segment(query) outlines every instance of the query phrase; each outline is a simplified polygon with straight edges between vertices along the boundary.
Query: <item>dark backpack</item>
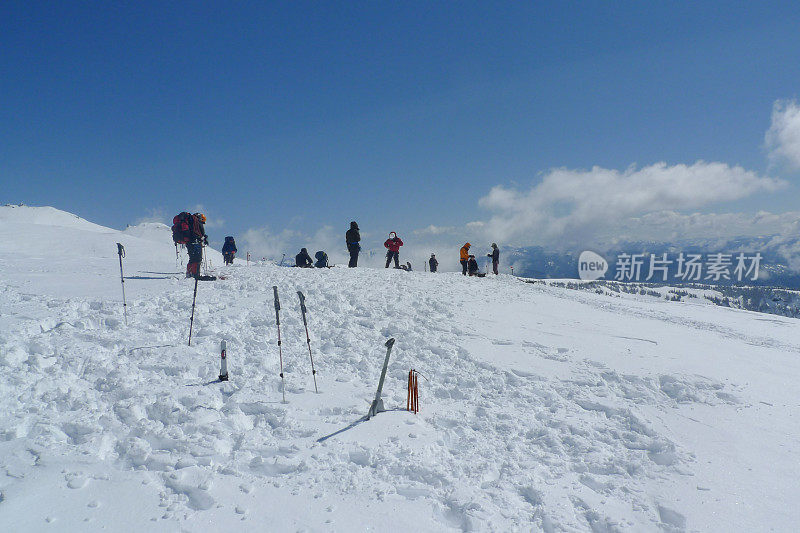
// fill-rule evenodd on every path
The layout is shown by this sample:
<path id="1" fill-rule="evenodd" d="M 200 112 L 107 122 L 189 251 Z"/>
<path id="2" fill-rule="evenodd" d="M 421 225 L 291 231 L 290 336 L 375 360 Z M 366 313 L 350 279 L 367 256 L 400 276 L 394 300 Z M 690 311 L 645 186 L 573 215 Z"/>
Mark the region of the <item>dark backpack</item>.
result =
<path id="1" fill-rule="evenodd" d="M 226 236 L 223 248 L 223 253 L 235 253 L 237 250 L 235 242 L 234 237 L 230 236 Z"/>
<path id="2" fill-rule="evenodd" d="M 173 218 L 172 234 L 174 242 L 180 244 L 187 244 L 199 238 L 202 238 L 203 234 L 200 221 L 193 215 L 187 212 L 181 212 Z"/>
<path id="3" fill-rule="evenodd" d="M 328 259 L 327 254 L 323 251 L 319 251 L 315 253 L 315 257 L 317 261 L 315 265 L 318 268 L 323 268 L 328 266 Z"/>

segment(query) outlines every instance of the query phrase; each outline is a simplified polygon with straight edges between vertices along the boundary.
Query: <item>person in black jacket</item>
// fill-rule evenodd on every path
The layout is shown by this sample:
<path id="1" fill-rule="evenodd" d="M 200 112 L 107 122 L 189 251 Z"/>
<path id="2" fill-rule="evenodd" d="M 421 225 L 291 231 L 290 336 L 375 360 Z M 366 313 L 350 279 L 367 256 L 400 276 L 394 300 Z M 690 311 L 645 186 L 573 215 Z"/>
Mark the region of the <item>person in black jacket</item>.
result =
<path id="1" fill-rule="evenodd" d="M 471 276 L 481 277 L 485 277 L 486 274 L 480 272 L 478 264 L 476 259 L 474 255 L 469 255 L 468 262 L 468 275 Z"/>
<path id="2" fill-rule="evenodd" d="M 429 260 L 429 264 L 430 272 L 434 273 L 437 272 L 438 266 L 438 261 L 435 256 L 435 254 L 431 254 L 431 258 Z"/>
<path id="3" fill-rule="evenodd" d="M 327 254 L 323 251 L 319 251 L 315 253 L 316 263 L 313 265 L 317 268 L 325 268 L 329 267 Z"/>
<path id="4" fill-rule="evenodd" d="M 313 267 L 313 261 L 311 257 L 308 253 L 306 248 L 302 248 L 300 253 L 296 257 L 296 267 L 309 268 Z"/>
<path id="5" fill-rule="evenodd" d="M 499 249 L 496 243 L 492 243 L 492 252 L 486 255 L 492 259 L 493 273 L 498 276 L 499 256 Z"/>
<path id="6" fill-rule="evenodd" d="M 359 228 L 356 222 L 352 221 L 350 224 L 350 228 L 346 233 L 346 242 L 350 258 L 348 267 L 357 267 L 358 256 L 361 249 L 360 244 L 360 235 Z"/>

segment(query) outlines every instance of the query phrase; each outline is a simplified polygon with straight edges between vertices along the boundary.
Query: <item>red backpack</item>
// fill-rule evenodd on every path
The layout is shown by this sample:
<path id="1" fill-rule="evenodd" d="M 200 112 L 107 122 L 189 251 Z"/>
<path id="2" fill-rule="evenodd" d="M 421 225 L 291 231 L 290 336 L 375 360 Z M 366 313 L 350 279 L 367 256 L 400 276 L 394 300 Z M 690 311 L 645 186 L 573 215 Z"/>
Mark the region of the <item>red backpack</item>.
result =
<path id="1" fill-rule="evenodd" d="M 202 238 L 203 234 L 200 221 L 193 215 L 187 212 L 182 212 L 173 218 L 172 233 L 174 242 L 180 244 L 187 244 L 193 241 L 195 237 Z"/>

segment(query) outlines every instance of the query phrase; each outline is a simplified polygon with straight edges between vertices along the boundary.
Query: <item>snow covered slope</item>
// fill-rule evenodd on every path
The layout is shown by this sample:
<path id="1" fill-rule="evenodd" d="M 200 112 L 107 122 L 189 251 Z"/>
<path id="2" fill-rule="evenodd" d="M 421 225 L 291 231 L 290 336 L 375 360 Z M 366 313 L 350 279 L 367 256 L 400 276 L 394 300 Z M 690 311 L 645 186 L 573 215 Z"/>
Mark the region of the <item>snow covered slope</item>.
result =
<path id="1" fill-rule="evenodd" d="M 0 216 L 0 396 L 0 531 L 286 531 L 444 531 L 448 530 L 541 531 L 792 531 L 797 527 L 800 467 L 800 421 L 797 416 L 800 338 L 797 320 L 699 304 L 627 295 L 622 299 L 522 282 L 510 277 L 479 279 L 452 274 L 340 268 L 317 270 L 241 265 L 215 269 L 228 279 L 199 284 L 192 347 L 186 346 L 194 283 L 176 276 L 174 247 L 124 232 L 73 224 L 26 224 L 4 211 Z M 387 412 L 363 422 L 375 389 L 389 336 L 397 339 L 384 389 Z M 280 287 L 286 403 L 281 403 L 278 350 L 271 286 Z M 320 394 L 315 394 L 296 290 L 305 292 Z M 404 412 L 408 369 L 422 371 L 419 415 Z M 123 324 L 116 242 L 125 244 L 129 326 Z M 221 339 L 227 339 L 230 382 L 216 383 Z"/>
<path id="2" fill-rule="evenodd" d="M 120 293 L 119 266 L 116 242 L 122 243 L 126 251 L 124 262 L 125 275 L 143 278 L 178 276 L 184 271 L 188 257 L 184 249 L 177 259 L 170 228 L 162 224 L 146 223 L 119 231 L 94 224 L 72 214 L 50 207 L 10 206 L 0 206 L 0 273 L 14 285 L 27 292 L 68 297 L 90 294 L 109 297 Z M 212 267 L 223 264 L 221 253 L 206 247 L 208 259 Z"/>

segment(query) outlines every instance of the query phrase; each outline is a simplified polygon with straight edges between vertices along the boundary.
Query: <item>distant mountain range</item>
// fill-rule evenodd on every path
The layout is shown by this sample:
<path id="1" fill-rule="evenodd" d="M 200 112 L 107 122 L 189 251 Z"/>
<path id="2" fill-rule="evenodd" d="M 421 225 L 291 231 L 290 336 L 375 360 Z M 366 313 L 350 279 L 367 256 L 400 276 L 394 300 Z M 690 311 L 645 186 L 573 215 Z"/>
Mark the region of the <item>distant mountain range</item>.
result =
<path id="1" fill-rule="evenodd" d="M 622 281 L 680 284 L 691 283 L 709 283 L 717 285 L 751 285 L 779 287 L 791 289 L 800 288 L 800 237 L 769 236 L 748 238 L 744 237 L 726 240 L 687 241 L 670 243 L 660 242 L 632 242 L 620 243 L 603 250 L 586 248 L 602 256 L 608 263 L 608 271 L 599 279 L 616 280 L 621 271 L 625 275 Z M 515 275 L 536 278 L 579 279 L 579 258 L 584 249 L 560 251 L 549 250 L 539 246 L 515 248 L 506 248 L 504 256 L 509 265 L 513 266 Z M 751 267 L 756 253 L 761 255 L 757 280 L 752 280 L 752 271 L 739 282 L 736 270 L 739 254 L 743 254 L 745 268 Z M 660 264 L 664 269 L 656 269 L 649 280 L 651 254 L 662 260 L 665 254 L 669 263 Z M 702 264 L 696 271 L 688 273 L 686 263 L 692 255 L 701 255 L 694 262 Z M 718 263 L 717 270 L 727 271 L 728 279 L 723 275 L 715 274 L 711 263 Z M 638 277 L 630 266 L 633 262 L 640 262 Z M 684 257 L 684 264 L 679 264 L 681 252 Z M 724 254 L 721 258 L 715 254 Z"/>

